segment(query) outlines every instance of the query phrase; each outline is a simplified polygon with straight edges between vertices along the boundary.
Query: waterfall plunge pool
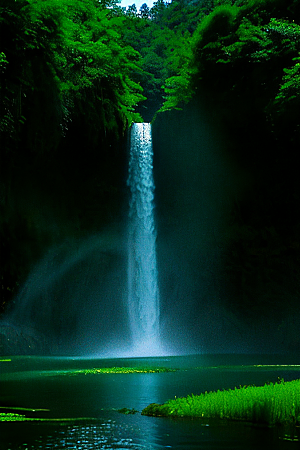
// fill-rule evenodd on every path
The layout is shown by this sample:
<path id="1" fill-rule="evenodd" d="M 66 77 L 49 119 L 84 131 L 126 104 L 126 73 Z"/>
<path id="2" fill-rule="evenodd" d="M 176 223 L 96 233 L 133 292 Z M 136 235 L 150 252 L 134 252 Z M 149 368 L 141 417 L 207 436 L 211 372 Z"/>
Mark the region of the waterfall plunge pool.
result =
<path id="1" fill-rule="evenodd" d="M 279 377 L 289 381 L 300 377 L 299 367 L 275 367 L 270 365 L 299 364 L 291 357 L 252 355 L 193 355 L 191 356 L 114 359 L 93 359 L 38 357 L 20 357 L 4 358 L 1 363 L 0 400 L 1 411 L 6 411 L 3 407 L 46 409 L 50 411 L 35 411 L 29 416 L 58 420 L 23 422 L 0 422 L 0 450 L 74 449 L 78 450 L 119 449 L 145 450 L 166 448 L 187 450 L 196 449 L 222 450 L 227 449 L 285 449 L 298 444 L 295 440 L 298 429 L 291 431 L 281 428 L 270 428 L 235 422 L 161 418 L 141 416 L 140 412 L 150 403 L 162 403 L 169 399 L 213 390 L 233 388 L 242 385 L 262 385 L 267 382 L 276 382 Z M 179 369 L 173 372 L 151 373 L 80 374 L 72 376 L 73 371 L 98 367 L 162 367 Z M 139 411 L 135 414 L 122 414 L 117 411 L 123 408 Z M 25 411 L 10 409 L 20 414 Z"/>

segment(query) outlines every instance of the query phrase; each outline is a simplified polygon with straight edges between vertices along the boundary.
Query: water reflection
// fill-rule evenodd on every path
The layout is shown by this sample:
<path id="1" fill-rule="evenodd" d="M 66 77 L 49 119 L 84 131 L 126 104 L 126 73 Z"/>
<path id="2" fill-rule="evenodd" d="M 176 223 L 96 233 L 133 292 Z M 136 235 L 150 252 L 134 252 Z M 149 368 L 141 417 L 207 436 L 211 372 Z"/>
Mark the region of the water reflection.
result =
<path id="1" fill-rule="evenodd" d="M 23 443 L 7 448 L 4 450 L 75 449 L 73 450 L 107 449 L 146 450 L 167 448 L 158 444 L 162 433 L 159 421 L 143 417 L 139 414 L 131 414 L 127 415 L 121 414 L 117 410 L 128 406 L 132 409 L 140 411 L 149 403 L 149 399 L 159 401 L 162 380 L 152 374 L 135 374 L 129 375 L 119 374 L 115 375 L 104 375 L 100 377 L 88 376 L 67 378 L 57 375 L 53 378 L 49 377 L 43 378 L 42 388 L 37 390 L 37 381 L 31 384 L 27 378 L 27 393 L 36 394 L 43 398 L 47 392 L 45 403 L 49 404 L 49 393 L 60 392 L 60 402 L 56 395 L 55 403 L 51 405 L 52 414 L 59 418 L 59 410 L 74 416 L 82 414 L 96 417 L 92 422 L 79 420 L 69 423 L 59 423 L 49 422 L 48 424 L 36 423 L 34 433 L 30 433 L 22 438 Z M 64 410 L 67 404 L 72 410 Z M 34 425 L 32 422 L 29 426 L 33 429 Z M 76 396 L 76 403 L 71 403 Z M 37 428 L 41 429 L 37 435 Z"/>
<path id="2" fill-rule="evenodd" d="M 176 367 L 180 366 L 181 370 L 166 373 L 81 375 L 75 376 L 60 375 L 61 368 L 77 369 L 84 367 L 116 366 L 116 361 L 78 362 L 56 361 L 37 361 L 33 358 L 22 359 L 5 374 L 1 374 L 0 387 L 1 394 L 0 399 L 4 405 L 45 408 L 49 411 L 37 415 L 51 420 L 44 422 L 0 423 L 0 450 L 80 449 L 85 450 L 93 449 L 160 450 L 168 448 L 179 450 L 223 450 L 228 449 L 245 450 L 262 449 L 283 450 L 299 444 L 299 429 L 292 429 L 255 427 L 250 424 L 208 421 L 158 418 L 142 416 L 138 414 L 122 414 L 116 411 L 123 408 L 140 411 L 150 403 L 162 403 L 169 398 L 180 397 L 192 393 L 196 394 L 208 390 L 231 388 L 240 384 L 264 384 L 267 380 L 275 382 L 279 376 L 287 380 L 300 377 L 297 371 L 253 369 L 249 370 L 249 364 L 261 364 L 260 358 L 255 356 L 253 360 L 244 356 L 241 360 L 227 356 L 225 361 L 229 366 L 224 368 L 224 360 L 220 355 L 216 361 L 210 360 L 203 364 L 203 360 L 186 358 L 182 362 L 180 357 L 169 363 L 167 360 L 119 361 L 118 366 L 157 365 Z M 287 363 L 284 359 L 276 357 L 275 362 Z M 78 419 L 61 421 L 61 417 Z M 52 365 L 52 374 L 47 372 Z"/>
<path id="3" fill-rule="evenodd" d="M 53 436 L 48 436 L 46 442 L 41 442 L 38 446 L 28 447 L 33 450 L 42 449 L 64 449 L 85 450 L 112 449 L 127 449 L 137 450 L 153 448 L 148 446 L 146 443 L 138 443 L 141 431 L 134 426 L 126 425 L 125 427 L 121 424 L 112 420 L 108 420 L 106 423 L 89 425 L 72 425 L 60 430 Z"/>
<path id="4" fill-rule="evenodd" d="M 50 424 L 38 426 L 39 430 L 32 430 L 26 437 L 26 432 L 19 436 L 19 442 L 14 441 L 4 447 L 0 444 L 0 448 L 4 450 L 34 450 L 63 449 L 86 450 L 110 449 L 139 450 L 161 449 L 166 447 L 155 443 L 156 438 L 152 435 L 150 430 L 139 424 L 137 420 L 129 420 L 127 416 L 124 420 L 120 419 L 104 419 L 103 421 L 78 423 L 61 424 L 57 427 Z M 20 432 L 25 431 L 20 428 Z"/>

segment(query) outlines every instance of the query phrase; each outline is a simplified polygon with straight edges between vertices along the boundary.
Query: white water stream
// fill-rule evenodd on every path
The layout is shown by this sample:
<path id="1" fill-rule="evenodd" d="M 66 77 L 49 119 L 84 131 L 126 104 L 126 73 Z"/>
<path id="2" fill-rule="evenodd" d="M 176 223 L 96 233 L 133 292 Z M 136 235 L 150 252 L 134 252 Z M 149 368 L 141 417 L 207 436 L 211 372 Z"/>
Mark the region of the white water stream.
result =
<path id="1" fill-rule="evenodd" d="M 147 123 L 137 123 L 132 126 L 131 134 L 128 185 L 130 189 L 129 220 L 128 245 L 128 309 L 134 356 L 144 356 L 158 355 L 162 354 L 159 332 L 159 295 L 156 254 L 156 231 L 154 215 L 154 192 L 155 188 L 153 177 L 153 155 L 151 131 L 151 125 Z"/>

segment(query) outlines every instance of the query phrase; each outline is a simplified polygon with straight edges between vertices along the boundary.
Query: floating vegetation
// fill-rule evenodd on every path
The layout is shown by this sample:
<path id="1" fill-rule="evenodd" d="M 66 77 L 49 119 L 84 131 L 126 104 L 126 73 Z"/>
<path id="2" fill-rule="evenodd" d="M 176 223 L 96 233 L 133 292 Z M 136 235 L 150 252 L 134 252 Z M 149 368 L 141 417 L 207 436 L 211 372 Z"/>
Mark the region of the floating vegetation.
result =
<path id="1" fill-rule="evenodd" d="M 89 417 L 67 418 L 49 418 L 33 417 L 29 417 L 21 414 L 13 413 L 0 413 L 0 422 L 22 422 L 26 421 L 35 422 L 61 422 L 59 423 L 69 422 L 88 421 L 99 420 L 96 418 Z"/>
<path id="2" fill-rule="evenodd" d="M 45 377 L 67 377 L 85 375 L 96 376 L 94 375 L 113 374 L 148 374 L 174 372 L 180 370 L 164 367 L 151 367 L 111 367 L 97 368 L 73 369 L 43 370 L 31 370 L 19 372 L 6 373 L 2 375 L 2 380 L 22 379 L 31 378 L 38 377 L 36 378 Z"/>
<path id="3" fill-rule="evenodd" d="M 300 365 L 296 364 L 273 364 L 275 365 L 267 364 L 259 364 L 257 365 L 230 365 L 212 366 L 208 366 L 210 367 L 204 366 L 197 367 L 194 369 L 199 370 L 215 369 L 222 370 L 255 370 L 259 369 L 264 370 L 273 370 L 271 371 L 277 370 L 300 371 Z"/>
<path id="4" fill-rule="evenodd" d="M 123 408 L 119 409 L 116 411 L 122 414 L 125 414 L 126 415 L 139 413 L 139 411 L 134 409 L 133 407 L 132 409 L 126 408 L 125 407 Z"/>
<path id="5" fill-rule="evenodd" d="M 37 408 L 36 409 L 30 408 L 16 407 L 12 407 L 0 406 L 0 409 L 9 410 L 25 411 L 30 412 L 40 412 L 40 411 L 44 412 L 48 412 L 51 410 L 47 409 Z"/>
<path id="6" fill-rule="evenodd" d="M 14 413 L 0 413 L 0 422 L 14 422 L 19 421 L 17 422 L 30 420 L 37 420 L 33 418 L 27 418 L 26 416 Z"/>
<path id="7" fill-rule="evenodd" d="M 153 368 L 147 367 L 111 367 L 109 368 L 100 368 L 84 369 L 63 371 L 53 372 L 52 375 L 78 375 L 82 374 L 86 375 L 91 374 L 115 374 L 150 373 L 157 373 L 174 372 L 179 369 L 172 369 L 164 367 Z"/>
<path id="8" fill-rule="evenodd" d="M 295 370 L 293 369 L 300 370 L 300 365 L 292 364 L 294 365 L 288 364 L 278 364 L 276 365 L 255 365 L 252 367 L 259 368 L 264 368 L 277 369 L 275 368 L 282 369 L 280 368 Z"/>
<path id="9" fill-rule="evenodd" d="M 300 424 L 300 380 L 286 382 L 282 382 L 266 384 L 260 387 L 252 386 L 246 386 L 233 389 L 214 392 L 206 392 L 199 395 L 191 395 L 184 398 L 177 398 L 168 401 L 162 405 L 155 404 L 151 404 L 142 411 L 142 415 L 159 416 L 198 417 L 207 419 L 214 418 L 236 420 L 241 420 L 271 425 L 289 423 L 296 424 Z"/>

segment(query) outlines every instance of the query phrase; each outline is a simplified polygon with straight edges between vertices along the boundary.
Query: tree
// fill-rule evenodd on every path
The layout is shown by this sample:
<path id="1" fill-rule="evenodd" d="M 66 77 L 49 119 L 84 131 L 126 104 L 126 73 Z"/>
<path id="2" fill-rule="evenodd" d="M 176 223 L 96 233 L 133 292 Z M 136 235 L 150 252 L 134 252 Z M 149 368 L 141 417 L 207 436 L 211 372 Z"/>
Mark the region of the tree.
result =
<path id="1" fill-rule="evenodd" d="M 126 13 L 129 17 L 137 17 L 138 14 L 137 9 L 135 4 L 131 4 L 133 5 L 128 6 Z"/>
<path id="2" fill-rule="evenodd" d="M 154 2 L 152 7 L 150 11 L 152 20 L 157 23 L 159 22 L 167 6 L 167 4 L 162 0 L 156 0 L 158 1 Z"/>
<path id="3" fill-rule="evenodd" d="M 149 19 L 150 17 L 150 10 L 146 3 L 144 3 L 140 8 L 139 12 L 139 16 L 143 19 Z"/>
<path id="4" fill-rule="evenodd" d="M 1 142 L 0 187 L 1 195 L 0 202 L 1 268 L 1 304 L 7 304 L 18 284 L 26 275 L 29 269 L 47 247 L 68 234 L 77 233 L 86 227 L 85 221 L 88 214 L 84 206 L 98 195 L 96 203 L 101 212 L 101 203 L 107 202 L 107 211 L 117 200 L 106 192 L 117 192 L 116 184 L 123 159 L 120 140 L 130 123 L 143 120 L 136 110 L 136 105 L 145 98 L 142 93 L 142 87 L 133 79 L 141 70 L 139 53 L 124 41 L 122 34 L 125 17 L 93 0 L 2 0 L 0 8 L 0 136 Z M 70 213 L 72 223 L 61 229 L 58 224 L 62 211 L 59 206 Z M 41 203 L 35 208 L 25 195 L 29 189 L 35 190 L 35 198 L 41 199 Z M 48 206 L 46 191 L 56 191 L 57 196 L 54 200 L 55 206 Z M 85 155 L 72 151 L 75 144 L 84 149 Z M 46 223 L 42 213 L 49 214 L 53 228 Z M 19 190 L 19 180 L 24 180 L 24 193 Z M 26 183 L 30 177 L 30 188 L 26 189 Z M 76 197 L 76 208 L 72 207 Z M 39 178 L 44 181 L 35 184 Z"/>

